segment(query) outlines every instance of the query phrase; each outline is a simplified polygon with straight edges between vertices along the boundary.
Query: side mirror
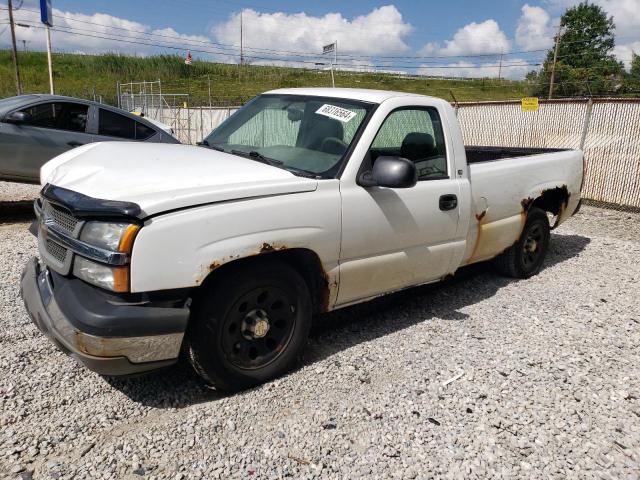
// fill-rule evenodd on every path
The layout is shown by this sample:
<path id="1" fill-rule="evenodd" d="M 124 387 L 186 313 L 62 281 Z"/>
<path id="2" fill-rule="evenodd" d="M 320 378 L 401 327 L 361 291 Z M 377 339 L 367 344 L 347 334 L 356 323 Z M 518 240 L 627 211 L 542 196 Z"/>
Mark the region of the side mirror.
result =
<path id="1" fill-rule="evenodd" d="M 410 188 L 416 185 L 417 181 L 417 171 L 415 165 L 412 161 L 401 157 L 391 156 L 380 156 L 375 161 L 372 171 L 364 172 L 358 180 L 358 184 L 365 187 L 378 186 L 392 188 Z"/>
<path id="2" fill-rule="evenodd" d="M 22 111 L 16 111 L 9 114 L 5 117 L 5 121 L 9 123 L 19 124 L 20 123 L 24 123 L 28 121 L 30 116 L 26 112 Z"/>

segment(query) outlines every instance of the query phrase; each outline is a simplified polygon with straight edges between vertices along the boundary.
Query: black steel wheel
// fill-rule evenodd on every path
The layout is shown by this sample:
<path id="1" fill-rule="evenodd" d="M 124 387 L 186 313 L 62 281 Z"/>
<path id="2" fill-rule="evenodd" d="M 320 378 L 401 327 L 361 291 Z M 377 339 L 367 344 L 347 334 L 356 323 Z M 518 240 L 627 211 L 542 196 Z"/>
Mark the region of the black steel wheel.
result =
<path id="1" fill-rule="evenodd" d="M 538 208 L 534 208 L 528 213 L 526 222 L 520 237 L 518 241 L 501 255 L 494 260 L 494 264 L 499 271 L 504 274 L 516 278 L 528 278 L 538 273 L 543 265 L 548 248 L 550 237 L 550 228 L 548 218 L 546 212 Z"/>
<path id="2" fill-rule="evenodd" d="M 545 240 L 545 234 L 543 226 L 541 222 L 535 222 L 525 231 L 526 236 L 524 239 L 522 247 L 520 250 L 521 260 L 522 264 L 526 270 L 530 270 L 538 264 L 543 254 L 543 247 Z"/>
<path id="3" fill-rule="evenodd" d="M 266 285 L 260 288 L 248 292 L 241 296 L 230 309 L 224 320 L 222 331 L 222 345 L 223 353 L 231 364 L 240 369 L 260 369 L 273 361 L 286 350 L 295 329 L 296 317 L 296 302 L 287 291 L 274 285 Z"/>
<path id="4" fill-rule="evenodd" d="M 200 296 L 194 303 L 192 316 L 187 333 L 187 349 L 192 366 L 207 381 L 222 390 L 233 391 L 259 384 L 282 374 L 293 366 L 306 342 L 311 323 L 312 312 L 310 296 L 306 283 L 297 271 L 285 263 L 269 259 L 256 259 L 243 263 L 240 267 L 228 269 L 218 280 L 204 286 Z"/>

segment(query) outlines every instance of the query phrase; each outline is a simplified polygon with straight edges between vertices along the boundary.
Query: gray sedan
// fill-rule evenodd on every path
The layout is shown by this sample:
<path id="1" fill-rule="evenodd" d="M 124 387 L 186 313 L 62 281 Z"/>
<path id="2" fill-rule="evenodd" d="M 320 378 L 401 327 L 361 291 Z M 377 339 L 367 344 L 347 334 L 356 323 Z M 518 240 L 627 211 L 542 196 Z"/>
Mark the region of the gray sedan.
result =
<path id="1" fill-rule="evenodd" d="M 72 148 L 88 143 L 102 141 L 141 141 L 159 143 L 181 143 L 157 124 L 138 116 L 113 107 L 95 102 L 70 97 L 47 95 L 23 95 L 0 100 L 0 180 L 39 183 L 39 168 L 50 159 Z"/>

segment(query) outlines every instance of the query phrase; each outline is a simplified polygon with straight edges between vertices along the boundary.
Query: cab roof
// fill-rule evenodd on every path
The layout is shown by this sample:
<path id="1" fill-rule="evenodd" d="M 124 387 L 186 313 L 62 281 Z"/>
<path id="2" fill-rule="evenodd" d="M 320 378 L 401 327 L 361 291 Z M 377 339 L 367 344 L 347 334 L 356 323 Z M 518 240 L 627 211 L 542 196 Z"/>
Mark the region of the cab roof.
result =
<path id="1" fill-rule="evenodd" d="M 265 92 L 267 94 L 294 95 L 303 95 L 336 98 L 355 100 L 378 104 L 392 98 L 411 96 L 425 98 L 426 96 L 413 93 L 370 89 L 342 88 L 287 88 L 283 89 L 278 89 Z"/>

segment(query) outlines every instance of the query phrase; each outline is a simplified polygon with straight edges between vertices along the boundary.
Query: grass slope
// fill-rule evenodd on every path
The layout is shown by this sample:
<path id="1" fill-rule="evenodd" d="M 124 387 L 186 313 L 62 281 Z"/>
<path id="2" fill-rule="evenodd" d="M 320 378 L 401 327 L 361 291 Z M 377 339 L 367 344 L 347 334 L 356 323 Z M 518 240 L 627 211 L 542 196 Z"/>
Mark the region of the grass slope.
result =
<path id="1" fill-rule="evenodd" d="M 116 83 L 161 79 L 163 93 L 189 93 L 191 106 L 209 105 L 208 79 L 210 79 L 213 104 L 237 104 L 269 89 L 287 87 L 331 86 L 330 72 L 313 70 L 251 65 L 243 66 L 196 61 L 190 66 L 185 65 L 182 57 L 171 55 L 144 57 L 125 56 L 113 54 L 87 55 L 61 53 L 53 55 L 55 93 L 92 99 L 94 91 L 106 103 L 116 104 Z M 518 99 L 529 94 L 529 88 L 525 82 L 492 79 L 482 80 L 456 80 L 409 78 L 391 74 L 373 73 L 344 73 L 336 73 L 336 86 L 343 87 L 372 88 L 403 91 L 437 96 L 452 100 L 450 90 L 459 101 Z M 48 92 L 48 76 L 45 52 L 18 52 L 23 85 L 25 93 L 35 93 Z M 0 98 L 15 95 L 15 87 L 13 67 L 10 50 L 0 50 Z"/>

